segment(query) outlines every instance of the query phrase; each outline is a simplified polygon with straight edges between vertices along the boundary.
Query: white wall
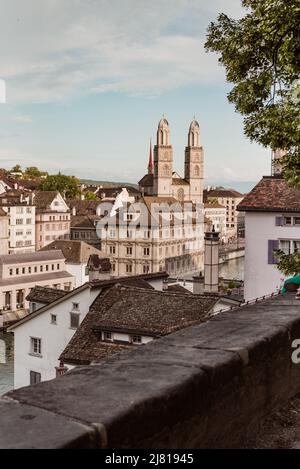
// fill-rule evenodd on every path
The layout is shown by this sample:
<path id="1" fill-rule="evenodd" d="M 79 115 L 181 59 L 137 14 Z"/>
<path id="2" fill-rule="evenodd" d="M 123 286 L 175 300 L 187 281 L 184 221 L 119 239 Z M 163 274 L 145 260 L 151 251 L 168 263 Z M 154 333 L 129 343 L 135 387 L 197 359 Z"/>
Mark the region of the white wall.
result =
<path id="1" fill-rule="evenodd" d="M 74 295 L 21 325 L 14 330 L 14 361 L 15 365 L 14 372 L 14 388 L 30 385 L 30 371 L 40 372 L 42 381 L 53 379 L 56 375 L 55 367 L 59 365 L 58 358 L 77 330 L 70 328 L 70 314 L 73 302 L 79 302 L 80 324 L 86 315 L 92 302 L 99 293 L 98 289 L 91 290 L 88 288 Z M 42 338 L 42 357 L 38 357 L 30 355 L 30 337 Z M 57 325 L 51 325 L 51 314 L 57 314 Z"/>
<path id="2" fill-rule="evenodd" d="M 282 215 L 279 213 L 265 213 L 247 212 L 245 218 L 245 231 L 246 235 L 245 242 L 245 288 L 244 292 L 245 300 L 248 301 L 276 291 L 282 284 L 284 276 L 277 268 L 276 264 L 268 264 L 268 240 L 287 239 L 291 239 L 300 240 L 300 227 L 290 226 L 275 226 L 275 217 Z M 285 215 L 290 216 L 287 212 Z M 291 215 L 297 215 L 296 213 Z"/>
<path id="3" fill-rule="evenodd" d="M 67 262 L 66 263 L 66 267 L 67 271 L 71 273 L 75 278 L 75 287 L 78 287 L 89 281 L 89 275 L 85 275 L 85 269 L 87 264 L 74 264 Z"/>

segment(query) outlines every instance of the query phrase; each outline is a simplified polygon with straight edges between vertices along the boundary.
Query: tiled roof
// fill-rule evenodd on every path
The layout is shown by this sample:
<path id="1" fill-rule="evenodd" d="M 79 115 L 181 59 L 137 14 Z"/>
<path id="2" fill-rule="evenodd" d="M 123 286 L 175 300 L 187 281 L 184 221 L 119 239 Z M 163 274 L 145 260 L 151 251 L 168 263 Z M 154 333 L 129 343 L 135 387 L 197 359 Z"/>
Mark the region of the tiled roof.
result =
<path id="1" fill-rule="evenodd" d="M 217 197 L 228 198 L 239 198 L 243 197 L 243 194 L 242 194 L 237 191 L 233 189 L 212 189 L 214 190 L 206 191 L 207 198 Z"/>
<path id="2" fill-rule="evenodd" d="M 38 251 L 36 252 L 32 252 L 16 254 L 2 255 L 0 257 L 0 264 L 12 264 L 44 261 L 59 260 L 64 259 L 64 254 L 60 251 Z"/>
<path id="3" fill-rule="evenodd" d="M 112 331 L 120 331 L 156 337 L 162 336 L 191 325 L 208 320 L 208 313 L 218 300 L 218 298 L 181 293 L 173 293 L 129 287 L 117 284 L 104 293 L 99 294 L 79 328 L 60 357 L 64 362 L 81 363 L 88 363 L 106 358 L 112 353 L 122 351 L 123 345 L 117 349 L 107 347 L 105 343 L 99 340 L 97 332 L 101 330 Z"/>
<path id="4" fill-rule="evenodd" d="M 56 271 L 54 272 L 48 272 L 36 274 L 26 275 L 22 275 L 1 279 L 0 280 L 0 286 L 5 286 L 25 284 L 27 283 L 32 285 L 41 281 L 53 281 L 57 280 L 58 284 L 62 279 L 69 280 L 74 278 L 69 272 L 65 271 Z"/>
<path id="5" fill-rule="evenodd" d="M 249 194 L 245 196 L 238 206 L 238 210 L 243 211 L 259 211 L 278 212 L 293 211 L 300 212 L 300 190 L 294 189 L 288 186 L 287 182 L 282 177 L 271 177 L 265 176 L 252 190 Z"/>
<path id="6" fill-rule="evenodd" d="M 169 285 L 167 291 L 169 292 L 178 293 L 191 294 L 191 291 L 188 290 L 184 287 L 178 284 L 174 284 L 176 285 Z"/>
<path id="7" fill-rule="evenodd" d="M 95 228 L 95 222 L 99 221 L 101 217 L 94 215 L 88 215 L 84 216 L 78 215 L 80 216 L 72 216 L 71 219 L 71 228 Z"/>
<path id="8" fill-rule="evenodd" d="M 153 174 L 147 174 L 139 181 L 139 185 L 142 187 L 152 187 L 153 185 Z"/>
<path id="9" fill-rule="evenodd" d="M 58 299 L 66 295 L 68 291 L 58 289 L 40 286 L 35 286 L 27 296 L 26 299 L 28 301 L 46 304 L 49 304 Z"/>
<path id="10" fill-rule="evenodd" d="M 66 202 L 70 209 L 71 211 L 75 206 L 76 212 L 76 216 L 85 216 L 89 214 L 92 215 L 96 215 L 96 211 L 97 207 L 99 204 L 99 200 L 83 200 L 71 199 L 67 199 Z M 74 218 L 76 217 L 71 217 Z"/>
<path id="11" fill-rule="evenodd" d="M 91 254 L 88 260 L 88 266 L 99 271 L 100 272 L 110 272 L 112 267 L 111 263 L 109 259 L 110 258 L 103 258 L 98 256 L 100 255 L 96 254 Z"/>
<path id="12" fill-rule="evenodd" d="M 189 185 L 189 182 L 186 180 L 179 177 L 173 177 L 172 180 L 172 185 Z"/>
<path id="13" fill-rule="evenodd" d="M 101 255 L 100 251 L 94 247 L 82 241 L 78 240 L 56 240 L 45 246 L 39 251 L 48 251 L 57 250 L 62 252 L 67 262 L 74 263 L 87 263 L 89 259 L 90 255 L 94 254 Z"/>
<path id="14" fill-rule="evenodd" d="M 34 204 L 35 206 L 36 204 L 37 209 L 42 210 L 49 209 L 51 204 L 59 192 L 57 191 L 35 191 Z"/>

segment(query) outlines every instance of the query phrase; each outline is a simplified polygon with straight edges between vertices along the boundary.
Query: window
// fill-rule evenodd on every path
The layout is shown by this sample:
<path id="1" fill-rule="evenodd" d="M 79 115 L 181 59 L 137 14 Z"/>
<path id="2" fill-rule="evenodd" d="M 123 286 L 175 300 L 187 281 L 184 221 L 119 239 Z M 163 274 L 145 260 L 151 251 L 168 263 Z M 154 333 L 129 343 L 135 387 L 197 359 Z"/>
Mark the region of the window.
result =
<path id="1" fill-rule="evenodd" d="M 39 373 L 34 371 L 30 371 L 30 385 L 33 385 L 41 382 L 41 373 Z"/>
<path id="2" fill-rule="evenodd" d="M 55 269 L 55 265 L 53 263 L 51 267 L 53 271 Z"/>
<path id="3" fill-rule="evenodd" d="M 41 340 L 42 339 L 38 338 L 31 337 L 30 340 L 30 352 L 31 354 L 40 356 L 41 354 Z"/>
<path id="4" fill-rule="evenodd" d="M 16 275 L 20 274 L 19 273 L 19 268 L 16 268 Z"/>
<path id="5" fill-rule="evenodd" d="M 112 342 L 113 341 L 112 336 L 113 335 L 109 332 L 105 331 L 104 333 L 103 331 L 103 339 L 104 341 L 108 341 Z"/>
<path id="6" fill-rule="evenodd" d="M 60 268 L 60 264 L 57 264 L 57 270 L 61 269 Z"/>
<path id="7" fill-rule="evenodd" d="M 26 212 L 27 214 L 31 213 L 31 207 L 27 207 L 29 208 L 26 208 Z"/>
<path id="8" fill-rule="evenodd" d="M 77 329 L 79 326 L 79 321 L 80 315 L 77 313 L 70 312 L 70 327 L 73 329 Z"/>
<path id="9" fill-rule="evenodd" d="M 292 224 L 292 217 L 284 217 L 284 225 L 291 226 Z"/>
<path id="10" fill-rule="evenodd" d="M 283 251 L 286 254 L 292 254 L 299 250 L 300 250 L 300 240 L 279 240 L 279 249 Z"/>
<path id="11" fill-rule="evenodd" d="M 133 335 L 132 338 L 132 343 L 137 344 L 141 344 L 142 342 L 142 337 L 139 335 Z"/>
<path id="12" fill-rule="evenodd" d="M 30 275 L 31 271 L 31 267 L 28 267 L 28 272 Z"/>
<path id="13" fill-rule="evenodd" d="M 127 247 L 126 251 L 127 253 L 127 255 L 132 255 L 132 247 Z"/>
<path id="14" fill-rule="evenodd" d="M 43 265 L 41 265 L 40 268 L 40 272 L 43 272 Z"/>
<path id="15" fill-rule="evenodd" d="M 116 252 L 115 246 L 111 246 L 109 247 L 110 253 L 111 254 L 115 254 Z"/>
<path id="16" fill-rule="evenodd" d="M 56 325 L 57 325 L 57 315 L 53 314 L 51 314 L 51 324 Z"/>
<path id="17" fill-rule="evenodd" d="M 26 240 L 25 242 L 25 246 L 31 246 L 31 241 L 30 240 Z"/>
<path id="18" fill-rule="evenodd" d="M 73 302 L 72 305 L 72 309 L 76 311 L 80 310 L 79 309 L 79 303 L 75 302 Z"/>
<path id="19" fill-rule="evenodd" d="M 150 269 L 149 265 L 144 265 L 143 268 L 143 272 L 144 274 L 148 274 L 150 270 Z"/>
<path id="20" fill-rule="evenodd" d="M 34 266 L 34 272 L 37 273 L 37 266 Z"/>
<path id="21" fill-rule="evenodd" d="M 130 264 L 126 264 L 126 273 L 132 273 L 132 265 Z"/>
<path id="22" fill-rule="evenodd" d="M 9 270 L 9 274 L 10 276 L 13 275 L 13 270 L 11 267 Z"/>
<path id="23" fill-rule="evenodd" d="M 148 247 L 146 248 L 144 248 L 144 256 L 149 256 L 150 254 L 150 248 Z"/>
<path id="24" fill-rule="evenodd" d="M 31 218 L 27 218 L 26 220 L 26 224 L 31 224 L 32 223 Z"/>
<path id="25" fill-rule="evenodd" d="M 125 220 L 130 221 L 134 220 L 133 219 L 133 214 L 127 213 L 125 215 Z"/>
<path id="26" fill-rule="evenodd" d="M 299 226 L 300 224 L 300 217 L 294 217 L 293 219 L 293 223 L 295 226 Z"/>
<path id="27" fill-rule="evenodd" d="M 22 270 L 22 274 L 25 274 L 25 267 L 23 267 Z"/>

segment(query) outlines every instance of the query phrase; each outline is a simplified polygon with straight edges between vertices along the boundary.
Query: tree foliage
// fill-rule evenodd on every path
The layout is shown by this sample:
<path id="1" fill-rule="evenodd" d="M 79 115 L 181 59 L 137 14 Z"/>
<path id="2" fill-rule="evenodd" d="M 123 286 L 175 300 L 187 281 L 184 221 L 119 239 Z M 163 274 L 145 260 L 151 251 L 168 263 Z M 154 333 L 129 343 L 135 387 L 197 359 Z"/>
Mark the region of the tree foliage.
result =
<path id="1" fill-rule="evenodd" d="M 300 275 L 300 251 L 295 252 L 297 253 L 290 254 L 286 254 L 282 251 L 277 249 L 276 253 L 276 257 L 278 260 L 278 269 L 286 275 L 290 275 L 292 276 L 296 275 Z"/>
<path id="2" fill-rule="evenodd" d="M 239 19 L 233 19 L 224 14 L 220 14 L 216 22 L 210 23 L 205 46 L 207 51 L 219 53 L 219 63 L 225 67 L 227 80 L 234 85 L 228 96 L 228 100 L 235 105 L 236 110 L 244 117 L 244 131 L 247 138 L 273 150 L 282 149 L 287 153 L 281 160 L 283 174 L 289 185 L 300 189 L 300 0 L 242 0 L 242 4 L 245 9 L 245 15 Z M 280 251 L 278 268 L 286 275 L 292 275 L 300 272 L 300 252 L 288 255 Z"/>
<path id="3" fill-rule="evenodd" d="M 64 197 L 69 198 L 74 198 L 80 193 L 79 188 L 80 181 L 73 176 L 68 176 L 60 173 L 56 175 L 48 175 L 46 179 L 39 185 L 39 190 L 44 191 L 56 190 L 60 192 Z"/>
<path id="4" fill-rule="evenodd" d="M 289 184 L 295 187 L 300 187 L 300 31 L 300 0 L 243 0 L 242 4 L 245 8 L 245 14 L 241 19 L 235 20 L 224 14 L 220 14 L 216 22 L 210 24 L 205 46 L 207 51 L 217 52 L 219 56 L 219 62 L 225 67 L 227 80 L 234 85 L 228 96 L 229 101 L 235 105 L 236 110 L 244 116 L 244 130 L 247 137 L 273 150 L 282 149 L 288 153 L 283 160 L 283 173 Z"/>
<path id="5" fill-rule="evenodd" d="M 93 192 L 91 191 L 87 191 L 84 196 L 86 200 L 100 200 L 98 196 Z"/>

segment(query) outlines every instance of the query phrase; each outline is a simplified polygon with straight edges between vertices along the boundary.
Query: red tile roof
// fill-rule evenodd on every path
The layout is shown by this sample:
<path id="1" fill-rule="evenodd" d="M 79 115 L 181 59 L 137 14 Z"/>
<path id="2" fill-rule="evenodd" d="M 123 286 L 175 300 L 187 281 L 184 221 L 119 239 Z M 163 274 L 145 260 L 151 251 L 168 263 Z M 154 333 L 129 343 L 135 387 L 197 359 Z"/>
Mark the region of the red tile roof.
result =
<path id="1" fill-rule="evenodd" d="M 287 182 L 283 178 L 274 176 L 264 176 L 262 180 L 255 186 L 249 194 L 245 196 L 238 206 L 238 211 L 258 211 L 281 212 L 291 211 L 300 212 L 300 190 L 294 189 L 288 186 Z"/>

